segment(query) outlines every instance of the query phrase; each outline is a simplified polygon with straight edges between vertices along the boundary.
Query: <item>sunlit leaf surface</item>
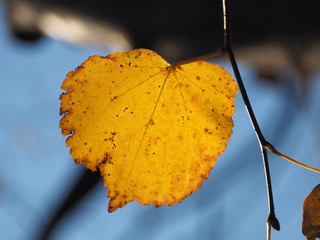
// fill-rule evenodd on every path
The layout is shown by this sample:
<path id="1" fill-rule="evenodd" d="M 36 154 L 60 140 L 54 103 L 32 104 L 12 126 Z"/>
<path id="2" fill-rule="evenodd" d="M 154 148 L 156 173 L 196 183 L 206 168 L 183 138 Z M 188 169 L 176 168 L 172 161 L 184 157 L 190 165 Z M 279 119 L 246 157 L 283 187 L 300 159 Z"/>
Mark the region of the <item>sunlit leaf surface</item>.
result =
<path id="1" fill-rule="evenodd" d="M 74 160 L 92 170 L 101 170 L 110 199 L 108 211 L 112 212 L 132 201 L 136 200 L 143 205 L 153 204 L 154 206 L 171 205 L 181 201 L 201 186 L 203 180 L 207 179 L 218 158 L 224 151 L 232 133 L 235 95 L 237 91 L 236 84 L 229 73 L 217 65 L 203 61 L 197 61 L 192 63 L 171 65 L 154 52 L 146 49 L 138 49 L 127 52 L 114 53 L 106 57 L 92 56 L 74 71 L 70 72 L 62 85 L 62 89 L 67 92 L 60 96 L 62 117 L 60 124 L 63 135 L 70 135 L 66 141 Z"/>

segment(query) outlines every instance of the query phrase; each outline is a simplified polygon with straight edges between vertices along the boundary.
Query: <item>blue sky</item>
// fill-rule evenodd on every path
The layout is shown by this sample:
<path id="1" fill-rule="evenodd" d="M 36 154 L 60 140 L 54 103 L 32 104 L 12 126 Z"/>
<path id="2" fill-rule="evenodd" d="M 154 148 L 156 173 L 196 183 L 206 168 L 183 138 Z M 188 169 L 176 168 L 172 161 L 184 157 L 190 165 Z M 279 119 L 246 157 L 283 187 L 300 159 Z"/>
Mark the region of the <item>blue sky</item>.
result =
<path id="1" fill-rule="evenodd" d="M 0 151 L 0 226 L 1 238 L 10 240 L 33 239 L 49 218 L 52 211 L 77 175 L 81 167 L 74 164 L 65 145 L 58 126 L 59 118 L 59 96 L 62 92 L 60 86 L 67 72 L 73 70 L 91 55 L 108 55 L 108 50 L 80 48 L 46 38 L 36 45 L 31 45 L 19 42 L 10 37 L 2 7 L 0 14 L 0 40 L 1 86 Z M 74 239 L 80 240 L 91 239 L 153 239 L 184 240 L 205 239 L 265 239 L 265 221 L 267 217 L 267 201 L 262 162 L 257 141 L 241 99 L 238 94 L 234 133 L 225 153 L 219 160 L 210 177 L 198 191 L 181 203 L 171 207 L 155 208 L 151 206 L 140 206 L 136 203 L 131 203 L 111 215 L 107 211 L 106 189 L 101 184 L 59 226 L 51 239 L 55 240 Z M 320 74 L 309 76 L 313 81 L 305 104 L 300 105 L 294 90 L 283 84 L 273 84 L 257 81 L 257 73 L 248 65 L 240 64 L 246 86 L 259 122 L 268 140 L 285 153 L 308 164 L 320 168 L 320 137 L 318 124 L 320 119 Z M 305 197 L 320 180 L 319 175 L 296 166 L 270 154 L 270 161 L 277 215 L 281 224 L 281 232 L 272 232 L 272 239 L 301 239 L 302 204 Z M 230 70 L 229 63 L 222 63 L 226 68 Z"/>

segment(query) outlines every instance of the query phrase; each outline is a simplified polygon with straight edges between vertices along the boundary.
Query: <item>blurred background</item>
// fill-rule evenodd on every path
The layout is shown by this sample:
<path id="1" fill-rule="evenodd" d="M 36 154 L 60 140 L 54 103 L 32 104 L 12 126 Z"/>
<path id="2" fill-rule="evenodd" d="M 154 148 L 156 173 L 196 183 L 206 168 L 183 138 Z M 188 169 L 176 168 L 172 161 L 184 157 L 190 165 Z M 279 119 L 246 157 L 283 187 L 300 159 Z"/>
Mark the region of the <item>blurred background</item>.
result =
<path id="1" fill-rule="evenodd" d="M 220 0 L 211 0 L 115 1 L 52 0 L 48 1 L 24 0 L 0 1 L 0 61 L 1 65 L 0 172 L 0 239 L 29 240 L 110 239 L 114 240 L 133 239 L 162 239 L 175 240 L 214 239 L 218 240 L 241 239 L 266 239 L 267 199 L 262 161 L 258 144 L 240 96 L 237 96 L 234 133 L 224 154 L 200 189 L 182 202 L 171 207 L 139 206 L 136 201 L 111 214 L 107 212 L 106 190 L 98 174 L 93 174 L 74 164 L 59 129 L 59 96 L 62 92 L 60 86 L 67 72 L 73 70 L 91 55 L 107 55 L 112 52 L 141 47 L 153 49 L 170 62 L 205 54 L 222 46 L 222 16 Z M 281 0 L 259 1 L 232 1 L 232 30 L 235 54 L 255 113 L 266 138 L 282 152 L 304 163 L 320 168 L 320 35 L 320 17 L 318 13 L 320 2 L 314 0 L 294 1 Z M 281 225 L 281 232 L 272 231 L 272 240 L 289 239 L 303 239 L 301 231 L 302 205 L 306 196 L 320 182 L 319 174 L 308 171 L 270 154 L 270 164 L 276 212 Z M 231 71 L 230 65 L 225 58 L 211 59 Z"/>

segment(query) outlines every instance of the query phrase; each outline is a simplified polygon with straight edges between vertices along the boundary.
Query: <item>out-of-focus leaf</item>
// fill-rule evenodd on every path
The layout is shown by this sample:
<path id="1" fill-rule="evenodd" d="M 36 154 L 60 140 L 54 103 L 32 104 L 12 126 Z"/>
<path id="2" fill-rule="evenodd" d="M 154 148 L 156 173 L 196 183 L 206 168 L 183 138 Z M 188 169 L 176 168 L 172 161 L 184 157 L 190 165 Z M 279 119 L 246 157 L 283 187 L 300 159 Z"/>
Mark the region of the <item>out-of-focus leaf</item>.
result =
<path id="1" fill-rule="evenodd" d="M 237 91 L 236 84 L 229 73 L 217 65 L 203 61 L 196 61 L 191 63 L 171 65 L 154 52 L 146 49 L 138 49 L 127 52 L 114 53 L 106 57 L 92 56 L 74 71 L 70 72 L 61 87 L 67 92 L 60 96 L 62 117 L 60 124 L 63 135 L 72 135 L 65 141 L 76 163 L 81 163 L 91 170 L 100 170 L 104 178 L 110 200 L 108 210 L 112 212 L 132 201 L 136 200 L 143 205 L 153 204 L 154 206 L 171 205 L 181 201 L 200 187 L 204 179 L 207 179 L 218 158 L 224 151 L 232 133 L 235 95 Z"/>
<path id="2" fill-rule="evenodd" d="M 318 184 L 311 192 L 306 198 L 303 205 L 303 214 L 302 231 L 305 236 L 308 240 L 313 240 L 317 238 L 320 238 L 320 184 Z"/>

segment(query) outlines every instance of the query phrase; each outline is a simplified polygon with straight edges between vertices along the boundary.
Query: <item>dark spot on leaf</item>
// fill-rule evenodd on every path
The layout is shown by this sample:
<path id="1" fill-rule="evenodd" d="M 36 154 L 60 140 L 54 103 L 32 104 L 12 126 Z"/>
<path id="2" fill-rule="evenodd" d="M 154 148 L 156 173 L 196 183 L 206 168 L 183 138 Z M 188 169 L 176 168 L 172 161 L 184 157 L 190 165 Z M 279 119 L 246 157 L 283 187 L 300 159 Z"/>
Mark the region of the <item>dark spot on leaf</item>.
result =
<path id="1" fill-rule="evenodd" d="M 96 168 L 98 168 L 107 162 L 108 162 L 109 158 L 111 159 L 111 158 L 107 152 L 105 155 L 105 156 L 102 161 L 98 164 Z"/>
<path id="2" fill-rule="evenodd" d="M 155 124 L 153 120 L 152 119 L 149 121 L 149 125 L 154 125 Z"/>

